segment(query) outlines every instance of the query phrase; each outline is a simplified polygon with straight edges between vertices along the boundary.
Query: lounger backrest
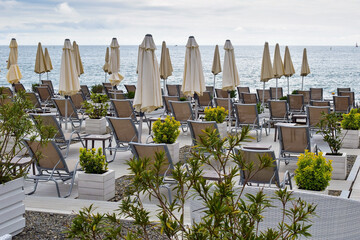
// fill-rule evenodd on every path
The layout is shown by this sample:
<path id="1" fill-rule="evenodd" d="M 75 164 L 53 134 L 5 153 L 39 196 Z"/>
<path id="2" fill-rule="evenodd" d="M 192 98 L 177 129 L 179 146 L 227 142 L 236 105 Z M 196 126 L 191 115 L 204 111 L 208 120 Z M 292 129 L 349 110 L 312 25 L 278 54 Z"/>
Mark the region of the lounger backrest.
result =
<path id="1" fill-rule="evenodd" d="M 55 136 L 51 136 L 51 137 L 61 141 L 65 141 L 65 137 L 60 125 L 57 120 L 55 115 L 53 114 L 30 114 L 31 118 L 33 119 L 34 123 L 38 125 L 40 120 L 41 124 L 47 126 L 52 126 L 56 131 Z"/>
<path id="2" fill-rule="evenodd" d="M 81 109 L 84 101 L 85 101 L 85 99 L 82 93 L 80 92 L 77 93 L 71 96 L 70 97 L 72 101 L 73 102 L 76 109 Z"/>
<path id="3" fill-rule="evenodd" d="M 270 183 L 274 183 L 276 182 L 279 186 L 279 178 L 274 151 L 268 150 L 258 150 L 242 149 L 236 152 L 242 154 L 243 161 L 246 166 L 252 162 L 254 167 L 251 172 L 244 170 L 245 166 L 240 166 L 240 173 L 243 184 L 245 180 L 252 183 L 264 183 L 262 184 Z M 274 160 L 272 167 L 262 168 L 264 169 L 259 170 L 261 162 L 259 158 L 263 157 L 267 156 Z"/>
<path id="4" fill-rule="evenodd" d="M 287 101 L 285 100 L 271 100 L 267 102 L 269 102 L 269 105 L 270 119 L 275 119 L 280 118 L 282 119 L 287 118 L 288 114 L 288 108 Z"/>
<path id="5" fill-rule="evenodd" d="M 258 102 L 257 95 L 254 93 L 241 93 L 242 95 L 242 99 L 244 104 L 256 104 Z"/>
<path id="6" fill-rule="evenodd" d="M 122 92 L 124 91 L 121 90 L 111 90 L 110 89 L 109 94 L 110 99 L 126 99 L 126 94 Z"/>
<path id="7" fill-rule="evenodd" d="M 334 111 L 337 112 L 348 113 L 350 109 L 350 97 L 348 96 L 333 96 L 334 107 Z"/>
<path id="8" fill-rule="evenodd" d="M 212 97 L 213 97 L 214 87 L 212 86 L 206 86 L 206 91 L 210 92 Z"/>
<path id="9" fill-rule="evenodd" d="M 344 92 L 342 91 L 346 92 L 350 92 L 351 90 L 351 88 L 337 88 L 337 94 L 339 97 L 340 95 L 341 97 L 340 92 Z"/>
<path id="10" fill-rule="evenodd" d="M 12 102 L 12 99 L 10 97 L 6 96 L 2 97 L 0 97 L 0 106 L 7 105 L 5 104 L 10 104 L 11 106 Z"/>
<path id="11" fill-rule="evenodd" d="M 48 86 L 44 87 L 40 86 L 36 88 L 40 99 L 41 99 L 42 102 L 45 102 L 51 99 L 52 97 L 52 95 L 50 91 Z"/>
<path id="12" fill-rule="evenodd" d="M 163 100 L 166 112 L 169 113 L 171 113 L 171 108 L 169 102 L 170 101 L 179 101 L 179 96 L 175 95 L 177 96 L 163 96 Z"/>
<path id="13" fill-rule="evenodd" d="M 303 111 L 304 101 L 304 96 L 301 94 L 290 94 L 292 95 L 288 95 L 288 99 L 289 109 L 291 111 Z"/>
<path id="14" fill-rule="evenodd" d="M 202 96 L 196 95 L 197 97 L 198 102 L 199 106 L 203 106 L 207 107 L 208 106 L 212 107 L 212 102 L 211 93 L 207 91 L 205 91 Z"/>
<path id="15" fill-rule="evenodd" d="M 276 99 L 276 90 L 277 92 L 277 99 L 281 98 L 282 96 L 283 98 L 283 91 L 282 87 L 277 87 L 279 88 L 274 87 L 270 87 L 270 91 L 271 99 Z"/>
<path id="16" fill-rule="evenodd" d="M 20 91 L 26 91 L 22 83 L 16 83 L 12 86 L 14 86 L 14 89 L 16 93 Z"/>
<path id="17" fill-rule="evenodd" d="M 354 98 L 355 100 L 354 92 L 348 91 L 340 91 L 339 94 L 339 96 L 349 96 L 350 98 L 350 105 L 354 107 L 355 107 L 355 103 Z"/>
<path id="18" fill-rule="evenodd" d="M 229 109 L 229 98 L 214 98 L 215 102 L 215 106 L 218 107 L 216 106 L 224 107 L 227 112 Z M 230 101 L 230 107 L 232 113 L 232 99 L 230 99 L 231 103 Z"/>
<path id="19" fill-rule="evenodd" d="M 313 100 L 309 103 L 313 106 L 330 106 L 330 101 L 318 101 L 314 100 L 313 102 Z"/>
<path id="20" fill-rule="evenodd" d="M 54 93 L 54 90 L 53 85 L 51 80 L 41 80 L 42 84 L 48 85 L 50 89 L 51 92 Z"/>
<path id="21" fill-rule="evenodd" d="M 228 92 L 221 89 L 215 89 L 216 93 L 216 96 L 219 98 L 228 98 Z"/>
<path id="22" fill-rule="evenodd" d="M 239 95 L 239 100 L 242 100 L 242 93 L 250 93 L 250 88 L 248 87 L 237 87 L 238 97 Z"/>
<path id="23" fill-rule="evenodd" d="M 308 106 L 307 109 L 307 113 L 308 123 L 310 127 L 314 127 L 318 124 L 321 119 L 323 114 L 329 114 L 330 112 L 330 107 L 328 106 Z"/>
<path id="24" fill-rule="evenodd" d="M 41 108 L 41 104 L 38 99 L 35 93 L 31 92 L 27 92 L 25 95 L 26 99 L 28 99 L 32 104 L 34 108 Z"/>
<path id="25" fill-rule="evenodd" d="M 180 96 L 180 90 L 179 85 L 170 85 L 168 84 L 166 85 L 167 89 L 168 96 Z"/>
<path id="26" fill-rule="evenodd" d="M 306 105 L 310 104 L 310 91 L 306 90 L 298 90 L 298 94 L 302 94 L 304 97 L 304 104 Z"/>
<path id="27" fill-rule="evenodd" d="M 81 90 L 85 96 L 86 97 L 90 97 L 90 93 L 89 89 L 87 85 L 80 85 Z"/>
<path id="28" fill-rule="evenodd" d="M 42 144 L 38 141 L 34 140 L 36 141 L 25 140 L 25 144 L 28 148 L 30 154 L 35 160 L 36 166 L 37 164 L 38 169 L 47 170 L 53 170 L 51 169 L 59 170 L 63 170 L 68 172 L 68 169 L 66 164 L 59 149 L 53 141 L 51 141 L 46 144 Z"/>
<path id="29" fill-rule="evenodd" d="M 134 121 L 136 118 L 135 113 L 133 108 L 132 106 L 132 102 L 129 100 L 116 100 L 112 99 L 111 102 L 114 108 L 116 117 L 121 118 L 127 118 L 131 117 Z"/>
<path id="30" fill-rule="evenodd" d="M 136 90 L 136 86 L 134 85 L 124 85 L 128 93 L 130 92 L 134 92 L 135 94 Z"/>
<path id="31" fill-rule="evenodd" d="M 262 90 L 264 89 L 257 89 L 256 92 L 257 90 L 257 95 L 260 102 L 263 102 L 263 94 L 264 96 L 264 101 L 265 103 L 269 101 L 268 100 L 272 99 L 271 98 L 270 94 L 270 90 L 268 89 Z"/>
<path id="32" fill-rule="evenodd" d="M 281 151 L 285 152 L 298 153 L 303 153 L 306 149 L 310 150 L 310 141 L 309 128 L 306 126 L 281 126 L 280 124 L 279 129 L 280 143 L 280 147 Z"/>
<path id="33" fill-rule="evenodd" d="M 193 111 L 192 113 L 191 103 L 188 101 L 169 101 L 172 113 L 174 117 L 177 121 L 180 121 L 184 122 L 188 120 L 193 120 L 194 118 Z"/>
<path id="34" fill-rule="evenodd" d="M 130 118 L 122 118 L 108 117 L 106 118 L 108 122 L 108 123 L 114 134 L 114 136 L 117 142 L 137 142 L 138 140 L 138 132 L 132 119 Z"/>
<path id="35" fill-rule="evenodd" d="M 10 97 L 13 97 L 13 93 L 11 89 L 8 87 L 0 87 L 0 95 L 6 95 Z"/>
<path id="36" fill-rule="evenodd" d="M 215 121 L 201 121 L 203 122 L 198 121 L 188 120 L 188 126 L 189 126 L 193 142 L 193 146 L 194 144 L 195 146 L 200 139 L 200 135 L 205 135 L 204 131 L 208 128 L 215 129 L 218 131 L 218 129 L 217 125 Z M 220 135 L 219 136 L 220 138 Z"/>
<path id="37" fill-rule="evenodd" d="M 150 163 L 149 165 L 150 167 L 154 165 L 155 159 L 155 153 L 159 153 L 164 152 L 165 154 L 165 162 L 164 160 L 162 167 L 161 165 L 160 175 L 164 175 L 167 169 L 170 168 L 169 170 L 170 170 L 167 175 L 171 174 L 171 170 L 174 169 L 171 157 L 169 153 L 169 151 L 166 145 L 167 144 L 146 144 L 134 143 L 130 143 L 130 145 L 136 158 L 148 158 L 150 159 Z"/>
<path id="38" fill-rule="evenodd" d="M 52 99 L 57 109 L 60 116 L 63 117 L 73 118 L 78 119 L 78 115 L 74 106 L 71 99 L 70 98 L 66 99 L 54 98 Z M 66 110 L 66 106 L 67 104 L 67 108 Z"/>
<path id="39" fill-rule="evenodd" d="M 310 99 L 313 100 L 318 100 L 322 101 L 323 99 L 323 88 L 310 88 Z"/>
<path id="40" fill-rule="evenodd" d="M 259 125 L 259 120 L 258 115 L 257 108 L 256 104 L 235 104 L 236 116 L 237 119 L 239 124 L 252 124 Z"/>

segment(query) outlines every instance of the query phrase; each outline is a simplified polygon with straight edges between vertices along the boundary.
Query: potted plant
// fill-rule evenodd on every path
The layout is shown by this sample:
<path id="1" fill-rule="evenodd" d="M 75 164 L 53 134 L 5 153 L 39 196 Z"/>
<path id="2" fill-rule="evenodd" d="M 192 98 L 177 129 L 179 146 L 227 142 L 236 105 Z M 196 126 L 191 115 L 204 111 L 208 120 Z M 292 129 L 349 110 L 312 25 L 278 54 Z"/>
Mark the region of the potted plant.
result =
<path id="1" fill-rule="evenodd" d="M 108 164 L 106 158 L 103 154 L 102 148 L 95 149 L 95 148 L 92 149 L 80 148 L 80 164 L 83 170 L 78 173 L 78 191 L 80 199 L 103 200 L 107 201 L 115 196 L 115 171 L 107 168 Z"/>
<path id="2" fill-rule="evenodd" d="M 333 164 L 334 170 L 332 174 L 334 180 L 335 179 L 343 180 L 346 178 L 347 168 L 347 158 L 346 153 L 340 153 L 339 151 L 342 146 L 341 130 L 340 123 L 341 115 L 337 113 L 333 112 L 334 113 L 327 114 L 323 113 L 321 118 L 317 126 L 320 129 L 316 132 L 319 133 L 323 136 L 323 140 L 327 143 L 332 153 L 324 153 L 324 155 L 327 159 L 331 159 Z"/>
<path id="3" fill-rule="evenodd" d="M 91 87 L 91 92 L 94 93 L 103 93 L 103 89 L 104 89 L 102 84 L 96 84 L 92 86 Z"/>
<path id="4" fill-rule="evenodd" d="M 221 139 L 227 136 L 227 125 L 225 121 L 225 119 L 229 111 L 224 109 L 226 108 L 218 106 L 216 108 L 206 107 L 204 111 L 205 113 L 205 120 L 208 121 L 216 121 L 219 131 Z"/>
<path id="5" fill-rule="evenodd" d="M 327 160 L 322 154 L 323 153 L 316 154 L 307 150 L 302 154 L 298 157 L 297 166 L 298 166 L 295 172 L 295 180 L 298 187 L 300 189 L 316 191 L 322 191 L 322 193 L 326 193 L 325 189 L 326 189 L 330 182 L 333 168 L 332 167 L 331 160 Z"/>
<path id="6" fill-rule="evenodd" d="M 177 122 L 174 117 L 167 116 L 164 120 L 159 119 L 153 123 L 153 131 L 154 135 L 153 139 L 155 143 L 163 143 L 167 144 L 170 154 L 174 164 L 176 164 L 179 160 L 179 142 L 176 142 L 178 136 L 179 136 L 180 132 L 179 128 L 181 124 L 178 120 Z"/>
<path id="7" fill-rule="evenodd" d="M 131 91 L 127 93 L 126 92 L 125 97 L 128 99 L 134 99 L 135 94 L 136 93 Z"/>
<path id="8" fill-rule="evenodd" d="M 101 94 L 93 93 L 90 97 L 92 101 L 84 101 L 83 105 L 86 110 L 85 113 L 88 114 L 89 118 L 85 120 L 85 130 L 87 133 L 94 134 L 102 134 L 106 133 L 106 121 L 105 117 L 107 114 L 107 112 L 109 105 L 107 102 L 108 98 L 105 94 Z"/>
<path id="9" fill-rule="evenodd" d="M 341 127 L 345 130 L 343 136 L 343 146 L 344 148 L 348 148 L 355 149 L 359 147 L 359 138 L 360 118 L 360 114 L 358 109 L 352 109 L 348 114 L 344 114 L 342 115 L 343 119 L 341 122 Z"/>

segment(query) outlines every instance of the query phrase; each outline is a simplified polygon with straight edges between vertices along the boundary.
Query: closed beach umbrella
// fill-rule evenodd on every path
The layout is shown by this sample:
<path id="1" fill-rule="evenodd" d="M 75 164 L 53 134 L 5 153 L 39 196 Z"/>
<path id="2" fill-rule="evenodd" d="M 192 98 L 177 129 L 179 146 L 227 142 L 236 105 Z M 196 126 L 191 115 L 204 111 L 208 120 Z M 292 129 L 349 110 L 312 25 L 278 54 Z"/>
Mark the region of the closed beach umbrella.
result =
<path id="1" fill-rule="evenodd" d="M 284 64 L 284 74 L 287 78 L 288 88 L 288 95 L 289 93 L 289 77 L 291 77 L 295 72 L 295 71 L 291 57 L 290 52 L 288 46 L 285 47 Z"/>
<path id="2" fill-rule="evenodd" d="M 213 60 L 212 67 L 212 72 L 214 76 L 214 82 L 213 86 L 214 88 L 213 96 L 215 96 L 215 87 L 216 75 L 220 73 L 222 71 L 221 67 L 221 63 L 219 49 L 218 45 L 216 45 L 215 48 Z"/>
<path id="3" fill-rule="evenodd" d="M 276 44 L 275 49 L 274 55 L 273 68 L 274 77 L 276 78 L 276 89 L 278 88 L 278 79 L 284 76 L 284 66 L 281 57 L 279 44 Z M 277 92 L 279 92 L 276 90 L 276 100 L 277 98 Z"/>
<path id="4" fill-rule="evenodd" d="M 260 79 L 263 83 L 263 106 L 264 104 L 264 97 L 265 83 L 267 82 L 274 77 L 272 65 L 270 56 L 269 47 L 267 42 L 265 42 L 263 53 L 262 63 L 261 68 L 261 74 Z"/>
<path id="5" fill-rule="evenodd" d="M 227 91 L 228 91 L 228 101 L 229 107 L 228 105 L 229 113 L 228 111 L 229 117 L 228 115 L 229 121 L 229 128 L 231 125 L 230 126 L 231 111 L 230 113 L 231 106 L 230 91 L 236 90 L 236 86 L 240 85 L 240 81 L 239 79 L 238 72 L 235 60 L 234 48 L 233 47 L 230 40 L 226 40 L 224 47 L 225 52 L 223 70 L 222 86 L 222 90 Z"/>
<path id="6" fill-rule="evenodd" d="M 80 75 L 84 73 L 83 66 L 80 55 L 79 48 L 79 47 L 75 41 L 73 41 L 73 46 L 72 51 L 73 49 L 74 58 L 76 66 L 77 73 L 80 78 Z"/>
<path id="7" fill-rule="evenodd" d="M 53 68 L 49 53 L 47 48 L 45 48 L 45 64 L 47 75 L 47 80 L 48 78 L 48 74 Z"/>
<path id="8" fill-rule="evenodd" d="M 204 77 L 202 64 L 200 52 L 199 47 L 195 40 L 194 36 L 190 36 L 186 45 L 185 63 L 184 68 L 182 88 L 182 91 L 185 96 L 189 96 L 193 97 L 195 92 L 196 93 L 201 96 L 206 89 Z"/>
<path id="9" fill-rule="evenodd" d="M 111 76 L 110 74 L 109 80 L 112 86 L 115 86 L 120 84 L 124 77 L 119 73 L 120 71 L 120 53 L 119 46 L 118 42 L 116 38 L 113 38 L 111 43 L 110 46 L 110 54 L 109 67 L 108 71 L 111 72 Z"/>
<path id="10" fill-rule="evenodd" d="M 302 77 L 302 91 L 303 89 L 303 84 L 305 75 L 306 77 L 310 72 L 310 70 L 307 57 L 307 51 L 305 47 L 303 51 L 303 56 L 301 68 L 301 74 L 300 74 Z"/>
<path id="11" fill-rule="evenodd" d="M 159 67 L 155 53 L 156 47 L 151 34 L 147 34 L 139 47 L 138 58 L 138 62 L 137 69 L 138 77 L 135 95 L 133 105 L 136 111 L 140 111 L 141 115 L 139 127 L 139 132 L 141 135 L 142 129 L 142 112 L 151 112 L 163 105 L 161 94 L 161 87 L 160 78 Z M 139 141 L 142 139 L 140 134 Z"/>
<path id="12" fill-rule="evenodd" d="M 172 75 L 173 70 L 171 61 L 169 53 L 169 49 L 166 47 L 166 43 L 164 40 L 162 43 L 161 55 L 160 62 L 160 78 L 164 80 L 164 84 L 163 88 L 165 92 L 166 90 L 166 81 L 168 77 Z"/>
<path id="13" fill-rule="evenodd" d="M 105 73 L 105 80 L 106 82 L 106 77 L 107 73 L 112 74 L 110 73 L 109 72 L 109 47 L 106 48 L 105 60 L 105 64 L 103 65 L 103 69 Z"/>
<path id="14" fill-rule="evenodd" d="M 19 82 L 19 81 L 22 77 L 19 67 L 17 63 L 18 59 L 18 46 L 15 38 L 12 38 L 12 39 L 9 46 L 10 47 L 10 51 L 8 59 L 7 66 L 8 71 L 6 76 L 7 80 L 10 84 L 14 84 Z"/>
<path id="15" fill-rule="evenodd" d="M 76 94 L 80 89 L 80 85 L 75 61 L 74 56 L 72 52 L 72 48 L 71 43 L 69 39 L 65 39 L 62 56 L 61 61 L 60 75 L 59 86 L 59 93 L 65 97 L 67 100 L 67 96 L 70 96 Z M 67 131 L 67 104 L 65 104 L 65 128 Z"/>
<path id="16" fill-rule="evenodd" d="M 39 83 L 41 83 L 41 74 L 46 72 L 46 68 L 45 59 L 42 47 L 40 42 L 39 41 L 38 45 L 36 57 L 35 63 L 34 72 L 39 74 Z"/>

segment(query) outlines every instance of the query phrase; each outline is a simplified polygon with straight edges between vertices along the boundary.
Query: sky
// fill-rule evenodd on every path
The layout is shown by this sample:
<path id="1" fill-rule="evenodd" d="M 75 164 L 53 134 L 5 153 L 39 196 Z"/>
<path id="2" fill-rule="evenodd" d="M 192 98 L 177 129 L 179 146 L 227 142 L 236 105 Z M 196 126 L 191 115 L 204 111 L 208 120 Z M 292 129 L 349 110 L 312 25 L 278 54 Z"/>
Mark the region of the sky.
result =
<path id="1" fill-rule="evenodd" d="M 139 45 L 147 32 L 151 34 L 158 45 L 164 40 L 169 44 L 186 45 L 188 36 L 193 35 L 199 44 L 205 45 L 222 44 L 226 39 L 230 39 L 234 45 L 263 45 L 266 40 L 271 44 L 279 43 L 283 45 L 347 45 L 354 46 L 356 42 L 360 42 L 360 21 L 359 14 L 360 0 L 212 0 L 97 0 L 33 0 L 0 0 L 0 45 L 8 45 L 12 37 L 16 38 L 19 45 L 36 45 L 39 41 L 44 45 L 62 45 L 66 37 L 76 41 L 80 45 L 109 45 L 113 36 L 117 38 L 120 45 Z"/>

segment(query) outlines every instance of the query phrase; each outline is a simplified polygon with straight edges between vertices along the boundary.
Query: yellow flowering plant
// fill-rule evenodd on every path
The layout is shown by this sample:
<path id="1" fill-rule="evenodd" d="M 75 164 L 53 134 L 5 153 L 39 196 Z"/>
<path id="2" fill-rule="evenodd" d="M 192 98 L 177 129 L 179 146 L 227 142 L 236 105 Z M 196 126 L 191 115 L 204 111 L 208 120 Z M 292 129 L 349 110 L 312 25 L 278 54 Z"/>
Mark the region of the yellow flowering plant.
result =
<path id="1" fill-rule="evenodd" d="M 154 122 L 153 126 L 154 140 L 155 143 L 162 143 L 171 144 L 175 142 L 180 133 L 179 126 L 180 128 L 180 122 L 175 120 L 174 117 L 167 116 L 163 121 L 159 118 L 158 120 Z"/>
<path id="2" fill-rule="evenodd" d="M 89 149 L 84 148 L 80 148 L 80 164 L 85 173 L 100 174 L 104 173 L 109 169 L 107 168 L 108 164 L 104 154 L 101 147 L 96 150 L 95 148 Z"/>
<path id="3" fill-rule="evenodd" d="M 327 159 L 323 156 L 321 152 L 317 154 L 310 152 L 307 149 L 304 154 L 301 154 L 298 158 L 297 164 L 298 168 L 295 171 L 295 179 L 297 186 L 301 189 L 320 191 L 323 191 L 328 186 L 331 179 L 332 171 L 333 170 L 332 165 L 332 161 Z"/>
<path id="4" fill-rule="evenodd" d="M 216 108 L 206 107 L 205 110 L 205 120 L 208 121 L 215 121 L 218 123 L 223 123 L 227 114 L 228 114 L 228 110 L 227 109 L 226 111 L 224 107 L 217 106 Z"/>

